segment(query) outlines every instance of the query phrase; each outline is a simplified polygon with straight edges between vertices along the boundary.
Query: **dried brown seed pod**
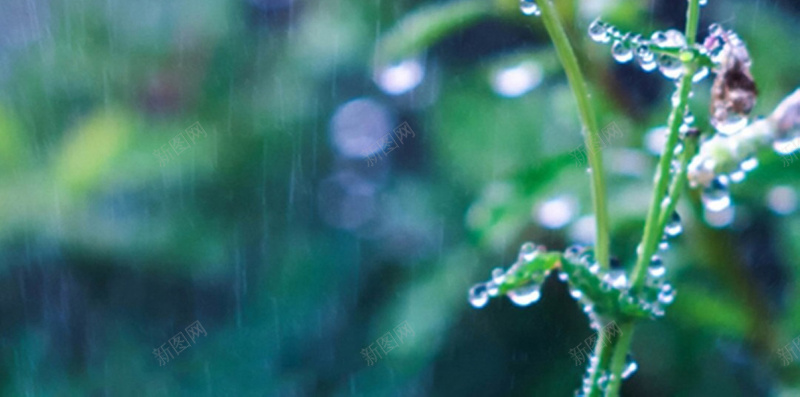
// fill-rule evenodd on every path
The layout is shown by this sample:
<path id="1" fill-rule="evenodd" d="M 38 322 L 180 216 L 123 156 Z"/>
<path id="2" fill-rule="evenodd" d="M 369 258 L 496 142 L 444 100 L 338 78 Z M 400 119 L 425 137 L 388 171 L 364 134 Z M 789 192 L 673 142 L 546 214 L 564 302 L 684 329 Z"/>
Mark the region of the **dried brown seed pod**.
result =
<path id="1" fill-rule="evenodd" d="M 734 32 L 719 29 L 707 39 L 705 45 L 711 51 L 719 50 L 719 64 L 716 70 L 716 76 L 712 89 L 712 97 L 710 113 L 712 125 L 719 129 L 719 126 L 729 123 L 731 119 L 747 117 L 755 105 L 757 97 L 757 88 L 750 71 L 751 62 L 749 54 L 744 44 Z"/>

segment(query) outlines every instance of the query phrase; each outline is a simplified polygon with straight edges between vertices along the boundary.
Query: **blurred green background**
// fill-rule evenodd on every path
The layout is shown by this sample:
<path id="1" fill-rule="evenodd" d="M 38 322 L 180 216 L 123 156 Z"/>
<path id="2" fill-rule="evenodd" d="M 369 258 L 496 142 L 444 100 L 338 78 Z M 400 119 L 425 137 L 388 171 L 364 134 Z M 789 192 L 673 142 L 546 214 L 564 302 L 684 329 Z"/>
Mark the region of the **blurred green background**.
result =
<path id="1" fill-rule="evenodd" d="M 207 395 L 212 396 L 565 396 L 577 389 L 584 369 L 567 352 L 592 334 L 587 321 L 561 282 L 550 278 L 537 305 L 521 309 L 502 298 L 477 311 L 466 302 L 469 286 L 488 278 L 492 268 L 510 265 L 525 240 L 560 250 L 573 243 L 591 244 L 593 231 L 588 176 L 568 153 L 582 143 L 574 101 L 540 20 L 520 14 L 517 1 L 245 0 L 2 0 L 0 13 L 0 394 L 11 396 Z M 623 385 L 624 396 L 800 396 L 800 360 L 784 367 L 774 351 L 800 335 L 800 301 L 797 288 L 800 218 L 796 210 L 800 168 L 784 168 L 776 154 L 759 153 L 760 167 L 733 188 L 734 207 L 722 214 L 705 214 L 694 191 L 678 206 L 686 230 L 663 256 L 678 297 L 663 319 L 639 326 L 632 348 L 640 369 Z M 684 28 L 685 1 L 556 0 L 587 77 L 601 127 L 614 122 L 624 134 L 604 148 L 613 236 L 612 256 L 631 264 L 650 196 L 659 134 L 651 131 L 665 123 L 673 84 L 661 76 L 612 62 L 607 46 L 592 43 L 584 32 L 595 16 L 648 36 L 656 29 Z M 712 21 L 736 30 L 749 47 L 760 95 L 754 114 L 765 115 L 800 84 L 798 45 L 800 6 L 795 0 L 711 1 L 702 11 L 701 41 Z M 162 366 L 152 351 L 198 320 L 208 333 Z M 415 333 L 371 365 L 359 353 L 405 321 Z M 367 156 L 379 140 L 405 121 L 415 134 L 371 165 Z M 198 121 L 206 133 L 163 164 L 154 153 Z M 697 84 L 691 106 L 701 124 L 706 121 L 711 78 Z"/>

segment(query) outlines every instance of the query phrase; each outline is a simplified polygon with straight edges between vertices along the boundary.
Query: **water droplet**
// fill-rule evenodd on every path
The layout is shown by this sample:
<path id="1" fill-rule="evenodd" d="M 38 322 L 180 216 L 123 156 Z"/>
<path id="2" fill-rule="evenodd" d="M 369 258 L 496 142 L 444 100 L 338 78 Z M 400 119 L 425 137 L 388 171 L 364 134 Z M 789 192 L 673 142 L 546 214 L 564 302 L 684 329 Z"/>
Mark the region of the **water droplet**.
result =
<path id="1" fill-rule="evenodd" d="M 532 284 L 527 286 L 521 287 L 507 292 L 506 294 L 513 303 L 518 306 L 527 306 L 538 301 L 541 296 L 540 288 L 542 287 L 538 284 Z"/>
<path id="2" fill-rule="evenodd" d="M 657 278 L 663 277 L 666 271 L 666 269 L 660 257 L 656 255 L 652 255 L 648 270 L 648 272 L 652 277 Z"/>
<path id="3" fill-rule="evenodd" d="M 658 301 L 663 304 L 667 305 L 671 304 L 674 300 L 675 292 L 669 284 L 665 284 L 662 289 L 658 296 Z"/>
<path id="4" fill-rule="evenodd" d="M 644 44 L 639 44 L 636 48 L 635 55 L 637 62 L 642 69 L 647 72 L 653 71 L 657 66 L 654 53 L 649 49 L 648 45 Z"/>
<path id="5" fill-rule="evenodd" d="M 589 25 L 589 34 L 591 39 L 596 42 L 601 43 L 606 43 L 610 41 L 609 29 L 607 25 L 598 19 L 596 19 Z"/>
<path id="6" fill-rule="evenodd" d="M 709 74 L 709 68 L 704 66 L 700 68 L 699 68 L 693 77 L 692 81 L 695 83 L 699 82 L 706 78 Z"/>
<path id="7" fill-rule="evenodd" d="M 757 159 L 758 158 L 752 157 L 745 159 L 741 164 L 741 169 L 745 171 L 745 172 L 749 172 L 753 170 L 757 167 L 759 163 Z"/>
<path id="8" fill-rule="evenodd" d="M 783 155 L 787 155 L 792 153 L 797 150 L 800 146 L 800 137 L 794 137 L 790 136 L 782 139 L 780 137 L 773 142 L 773 148 L 778 154 Z"/>
<path id="9" fill-rule="evenodd" d="M 564 282 L 568 281 L 569 277 L 568 277 L 567 273 L 563 272 L 559 272 L 558 275 L 558 279 L 563 282 Z"/>
<path id="10" fill-rule="evenodd" d="M 651 36 L 651 42 L 656 45 L 660 46 L 664 46 L 664 44 L 667 40 L 667 38 L 666 34 L 662 31 L 655 31 Z"/>
<path id="11" fill-rule="evenodd" d="M 673 107 L 677 107 L 680 103 L 680 96 L 678 90 L 677 90 L 672 94 L 671 99 L 671 103 Z"/>
<path id="12" fill-rule="evenodd" d="M 662 46 L 667 47 L 682 47 L 686 46 L 686 40 L 682 32 L 674 29 L 669 29 L 664 34 L 666 38 Z"/>
<path id="13" fill-rule="evenodd" d="M 745 172 L 742 170 L 738 170 L 730 174 L 730 178 L 731 182 L 735 183 L 739 183 L 745 179 Z"/>
<path id="14" fill-rule="evenodd" d="M 498 296 L 499 292 L 499 284 L 496 283 L 492 281 L 486 283 L 486 290 L 490 297 L 494 297 Z"/>
<path id="15" fill-rule="evenodd" d="M 729 207 L 731 202 L 726 180 L 722 178 L 717 178 L 712 181 L 710 185 L 703 190 L 702 196 L 702 200 L 706 209 L 712 212 L 719 212 Z"/>
<path id="16" fill-rule="evenodd" d="M 475 285 L 470 289 L 468 298 L 471 305 L 475 308 L 483 308 L 488 303 L 489 297 L 486 285 L 484 283 L 480 283 Z"/>
<path id="17" fill-rule="evenodd" d="M 699 0 L 698 3 L 699 6 L 702 7 L 706 6 L 708 1 L 709 0 Z"/>
<path id="18" fill-rule="evenodd" d="M 632 357 L 629 353 L 626 357 L 626 362 L 625 367 L 622 372 L 621 374 L 621 378 L 623 379 L 627 379 L 638 369 L 638 365 L 635 360 L 634 361 Z"/>
<path id="19" fill-rule="evenodd" d="M 521 12 L 525 15 L 532 15 L 539 16 L 541 12 L 538 6 L 535 1 L 531 0 L 520 0 L 520 8 Z"/>
<path id="20" fill-rule="evenodd" d="M 676 211 L 672 213 L 670 220 L 666 223 L 665 232 L 669 237 L 674 237 L 678 235 L 682 232 L 683 228 L 682 229 L 681 219 L 678 213 Z"/>
<path id="21" fill-rule="evenodd" d="M 723 29 L 720 25 L 716 23 L 713 23 L 708 26 L 709 35 L 714 36 L 719 36 L 723 33 Z"/>
<path id="22" fill-rule="evenodd" d="M 703 213 L 703 217 L 706 223 L 711 227 L 719 229 L 724 228 L 730 226 L 733 222 L 735 218 L 735 208 L 733 205 L 729 205 L 721 210 L 717 211 L 713 211 L 706 207 L 704 208 Z"/>
<path id="23" fill-rule="evenodd" d="M 583 295 L 582 291 L 578 289 L 572 288 L 570 288 L 569 292 L 572 297 L 577 300 L 581 298 Z"/>
<path id="24" fill-rule="evenodd" d="M 525 242 L 522 246 L 519 252 L 519 260 L 522 262 L 531 262 L 535 258 L 537 253 L 536 248 L 534 244 L 530 242 Z"/>
<path id="25" fill-rule="evenodd" d="M 602 280 L 607 283 L 613 288 L 618 289 L 623 289 L 627 287 L 627 279 L 626 275 L 624 271 L 612 271 L 604 275 Z"/>
<path id="26" fill-rule="evenodd" d="M 498 267 L 492 270 L 492 281 L 498 285 L 502 284 L 505 278 L 505 273 L 504 269 Z"/>
<path id="27" fill-rule="evenodd" d="M 622 63 L 627 63 L 633 59 L 633 53 L 631 49 L 624 43 L 620 41 L 615 41 L 611 48 L 611 52 L 613 57 L 617 62 Z"/>
<path id="28" fill-rule="evenodd" d="M 658 249 L 664 251 L 668 249 L 669 248 L 669 244 L 666 238 L 666 236 L 664 236 L 658 245 Z"/>
<path id="29" fill-rule="evenodd" d="M 683 74 L 684 70 L 683 63 L 679 60 L 671 56 L 665 54 L 661 54 L 658 58 L 658 63 L 659 71 L 666 77 L 670 79 L 674 80 L 678 78 Z"/>
<path id="30" fill-rule="evenodd" d="M 724 135 L 732 135 L 738 132 L 745 127 L 748 123 L 748 118 L 744 116 L 733 113 L 730 113 L 725 120 L 720 120 L 712 119 L 711 123 L 715 128 L 719 132 Z"/>

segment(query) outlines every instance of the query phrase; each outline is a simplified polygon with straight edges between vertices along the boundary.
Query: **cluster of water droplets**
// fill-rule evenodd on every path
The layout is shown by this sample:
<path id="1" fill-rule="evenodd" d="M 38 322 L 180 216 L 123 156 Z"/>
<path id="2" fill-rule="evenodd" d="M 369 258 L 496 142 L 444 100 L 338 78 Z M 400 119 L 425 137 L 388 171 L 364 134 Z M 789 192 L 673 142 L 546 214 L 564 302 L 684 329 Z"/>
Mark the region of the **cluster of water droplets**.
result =
<path id="1" fill-rule="evenodd" d="M 546 248 L 529 242 L 522 245 L 517 260 L 507 271 L 500 268 L 495 268 L 492 272 L 492 276 L 490 280 L 486 282 L 476 284 L 470 289 L 468 299 L 471 305 L 476 308 L 480 308 L 485 307 L 491 297 L 497 297 L 500 292 L 500 288 L 508 277 L 516 276 L 521 273 L 521 267 L 535 260 L 538 255 L 546 252 Z M 550 274 L 550 269 L 530 274 L 523 285 L 508 291 L 504 293 L 516 306 L 528 306 L 538 301 L 541 296 L 541 286 L 545 278 Z"/>
<path id="2" fill-rule="evenodd" d="M 708 159 L 690 164 L 689 172 L 704 177 L 690 180 L 691 185 L 695 187 L 701 184 L 703 189 L 701 198 L 706 211 L 714 213 L 725 211 L 731 206 L 732 202 L 730 195 L 730 185 L 740 183 L 745 180 L 747 174 L 757 168 L 759 163 L 755 157 L 751 156 L 743 160 L 734 170 L 729 173 L 715 173 L 716 163 L 714 159 Z"/>
<path id="3" fill-rule="evenodd" d="M 537 4 L 534 0 L 520 0 L 520 8 L 521 12 L 525 15 L 530 15 L 539 16 L 541 12 Z"/>
<path id="4" fill-rule="evenodd" d="M 675 80 L 682 76 L 685 71 L 683 63 L 675 54 L 675 50 L 684 49 L 687 45 L 686 39 L 682 33 L 676 30 L 658 31 L 654 32 L 648 40 L 638 34 L 622 33 L 613 26 L 597 19 L 590 24 L 588 31 L 590 38 L 594 41 L 600 43 L 611 43 L 611 54 L 617 63 L 625 63 L 635 60 L 639 67 L 646 72 L 651 72 L 658 69 L 661 74 L 670 79 Z M 699 71 L 695 78 L 697 82 L 709 74 L 707 69 Z M 660 50 L 670 50 L 668 54 Z"/>
<path id="5" fill-rule="evenodd" d="M 601 292 L 606 295 L 616 291 L 619 300 L 620 310 L 625 313 L 643 313 L 652 318 L 663 316 L 665 307 L 673 302 L 675 293 L 671 285 L 665 281 L 666 270 L 660 258 L 656 255 L 652 256 L 644 289 L 635 293 L 631 291 L 631 282 L 622 268 L 602 269 L 595 260 L 592 252 L 578 246 L 572 246 L 565 253 L 565 259 L 578 266 L 585 268 L 594 278 L 599 279 Z M 605 324 L 598 312 L 609 308 L 602 308 L 598 309 L 597 305 L 608 304 L 595 302 L 591 296 L 573 283 L 569 283 L 570 295 L 577 301 L 589 318 L 591 328 L 597 330 Z M 670 237 L 677 236 L 682 230 L 679 218 L 672 220 L 665 229 Z M 567 282 L 571 276 L 566 272 L 560 272 L 559 279 Z"/>
<path id="6" fill-rule="evenodd" d="M 585 397 L 591 393 L 592 385 L 592 380 L 595 374 L 598 370 L 597 366 L 599 361 L 594 353 L 592 353 L 589 358 L 589 366 L 584 375 L 581 390 L 575 394 L 579 397 Z M 616 376 L 608 370 L 603 370 L 597 377 L 597 387 L 601 393 L 599 394 L 605 395 L 610 382 Z M 623 380 L 628 379 L 638 368 L 637 362 L 632 358 L 631 354 L 627 354 L 626 357 L 625 366 L 620 375 Z"/>

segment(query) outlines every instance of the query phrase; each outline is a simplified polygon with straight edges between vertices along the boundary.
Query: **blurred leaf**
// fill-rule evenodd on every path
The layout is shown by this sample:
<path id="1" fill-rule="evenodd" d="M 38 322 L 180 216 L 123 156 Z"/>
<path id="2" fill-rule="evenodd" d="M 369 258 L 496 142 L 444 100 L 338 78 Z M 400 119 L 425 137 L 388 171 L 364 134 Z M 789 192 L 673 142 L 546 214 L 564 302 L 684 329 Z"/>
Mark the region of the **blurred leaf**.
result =
<path id="1" fill-rule="evenodd" d="M 448 3 L 424 6 L 414 12 L 409 14 L 391 30 L 381 38 L 376 56 L 377 65 L 383 65 L 416 55 L 431 46 L 444 37 L 468 26 L 489 15 L 492 9 L 491 2 L 484 0 L 469 0 L 465 1 L 453 1 Z"/>

